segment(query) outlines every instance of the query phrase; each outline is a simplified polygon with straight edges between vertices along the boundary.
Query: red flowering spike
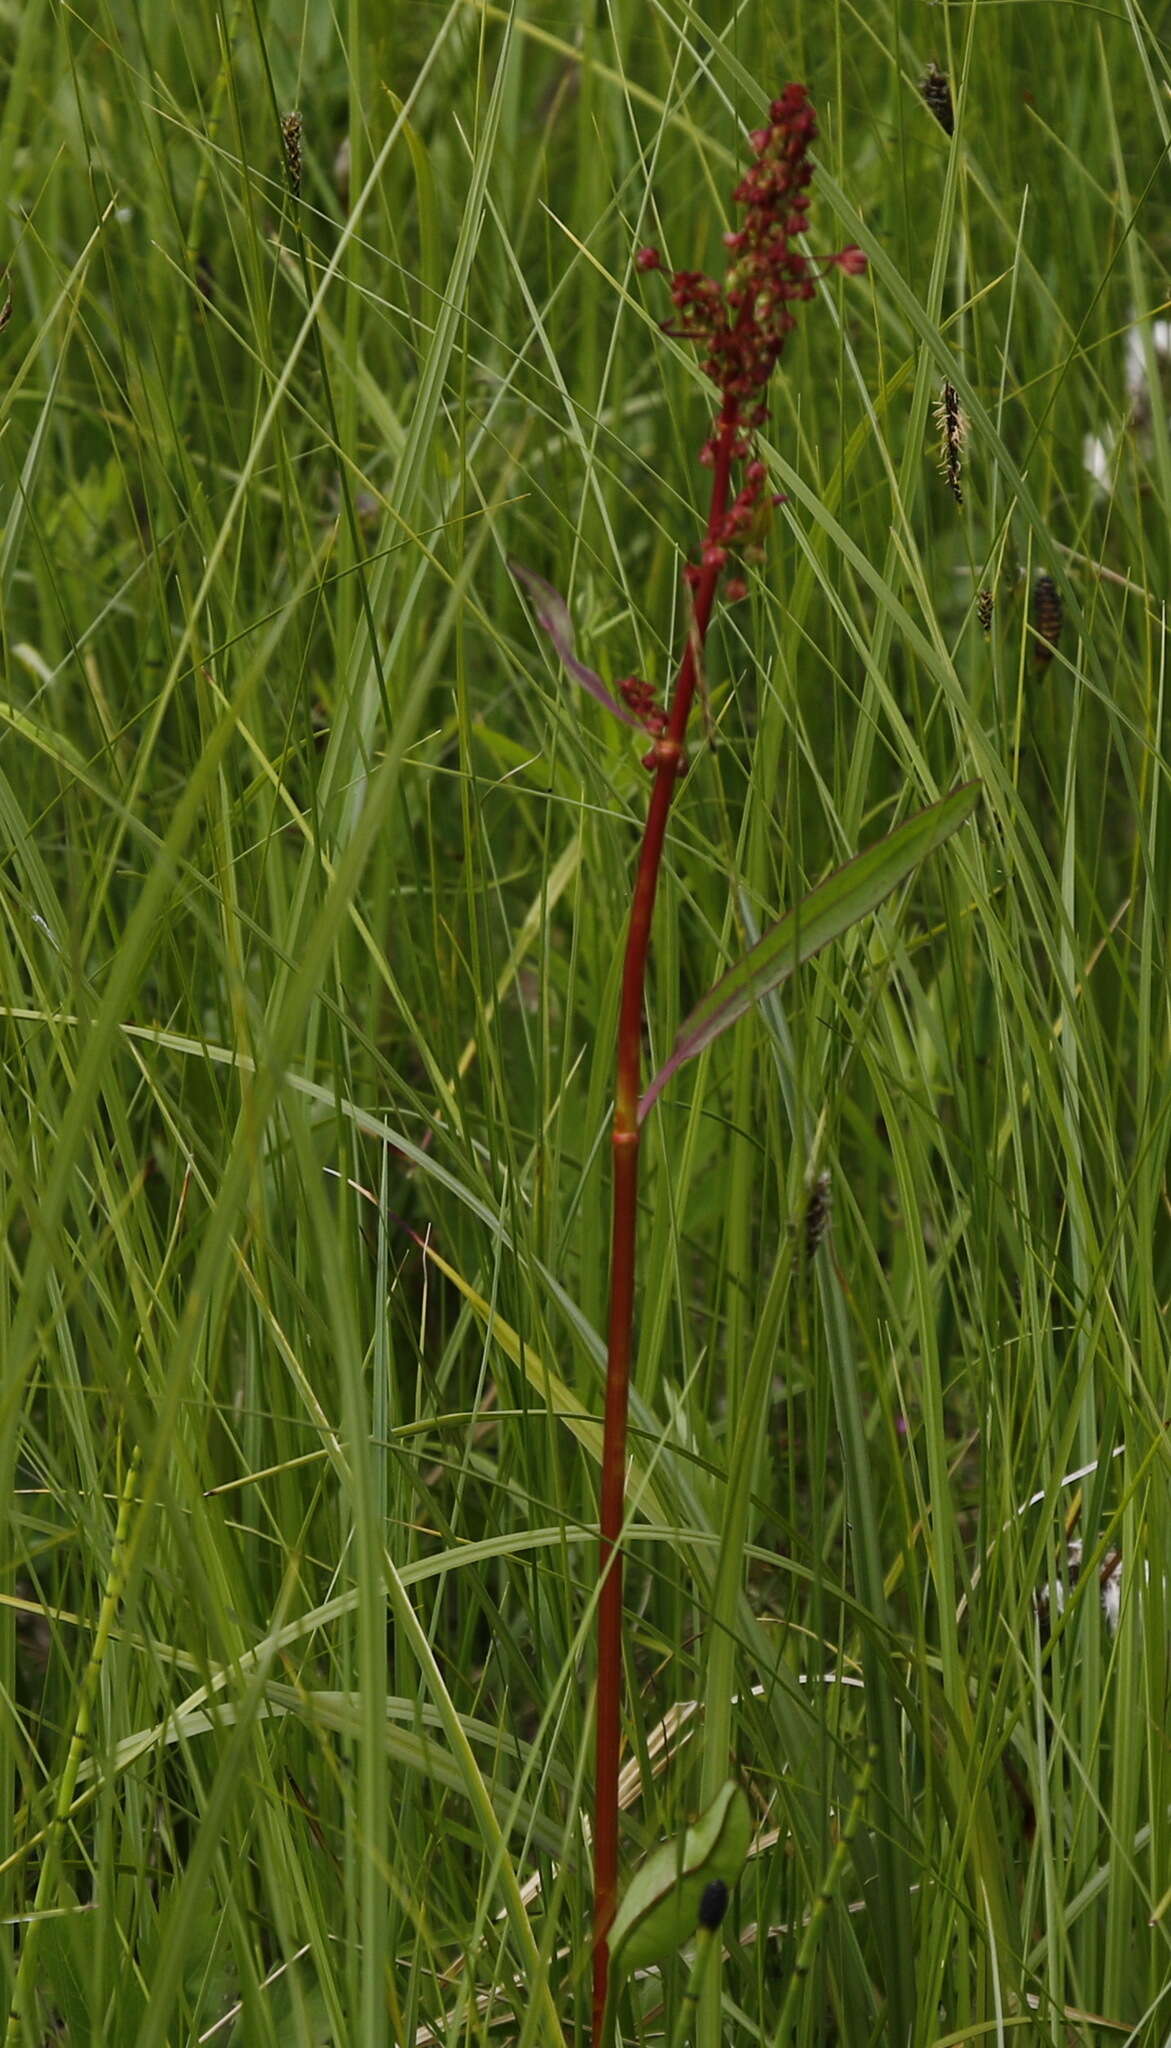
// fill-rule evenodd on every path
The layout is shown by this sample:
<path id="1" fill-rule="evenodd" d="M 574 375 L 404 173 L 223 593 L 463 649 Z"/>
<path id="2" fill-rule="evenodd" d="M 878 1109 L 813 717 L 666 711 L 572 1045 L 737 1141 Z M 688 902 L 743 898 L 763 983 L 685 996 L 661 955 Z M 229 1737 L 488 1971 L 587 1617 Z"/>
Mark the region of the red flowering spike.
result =
<path id="1" fill-rule="evenodd" d="M 818 270 L 794 241 L 806 232 L 812 164 L 809 153 L 817 135 L 816 118 L 803 85 L 793 84 L 770 103 L 768 124 L 749 133 L 754 160 L 734 189 L 733 198 L 743 212 L 741 223 L 723 235 L 730 261 L 722 283 L 698 271 L 676 271 L 669 282 L 676 319 L 663 329 L 703 347 L 703 370 L 720 392 L 721 408 L 716 430 L 705 442 L 698 459 L 709 468 L 718 460 L 748 463 L 745 486 L 717 526 L 709 531 L 698 568 L 688 564 L 683 576 L 696 594 L 705 576 L 725 571 L 729 545 L 751 545 L 765 469 L 753 456 L 753 435 L 765 418 L 764 390 L 795 322 L 792 307 L 814 297 Z M 866 271 L 866 253 L 852 244 L 822 262 L 821 270 L 836 267 L 849 277 Z M 645 247 L 635 254 L 636 268 L 649 271 L 661 267 L 659 251 Z M 736 577 L 724 586 L 728 599 L 744 594 L 743 578 Z"/>

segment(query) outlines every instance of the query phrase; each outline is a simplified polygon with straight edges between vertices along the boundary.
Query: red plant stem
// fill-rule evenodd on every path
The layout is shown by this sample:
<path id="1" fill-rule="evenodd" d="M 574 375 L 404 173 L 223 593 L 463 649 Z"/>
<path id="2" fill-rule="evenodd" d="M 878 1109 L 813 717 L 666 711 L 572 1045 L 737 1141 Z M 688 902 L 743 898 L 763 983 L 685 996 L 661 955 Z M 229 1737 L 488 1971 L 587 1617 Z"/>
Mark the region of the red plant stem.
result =
<path id="1" fill-rule="evenodd" d="M 601 2048 L 609 1975 L 608 1935 L 616 1904 L 618 1847 L 618 1787 L 621 1745 L 623 1559 L 620 1544 L 625 1512 L 626 1448 L 634 1316 L 639 1146 L 638 1110 L 645 987 L 650 937 L 668 816 L 683 758 L 683 746 L 721 568 L 720 561 L 706 559 L 726 512 L 731 464 L 740 429 L 738 399 L 724 399 L 712 441 L 713 469 L 711 499 L 700 572 L 694 587 L 690 631 L 674 688 L 666 731 L 655 747 L 656 770 L 638 866 L 625 951 L 618 1031 L 616 1087 L 612 1134 L 613 1182 L 609 1330 L 601 1480 L 594 1830 L 594 1910 L 593 2043 Z"/>

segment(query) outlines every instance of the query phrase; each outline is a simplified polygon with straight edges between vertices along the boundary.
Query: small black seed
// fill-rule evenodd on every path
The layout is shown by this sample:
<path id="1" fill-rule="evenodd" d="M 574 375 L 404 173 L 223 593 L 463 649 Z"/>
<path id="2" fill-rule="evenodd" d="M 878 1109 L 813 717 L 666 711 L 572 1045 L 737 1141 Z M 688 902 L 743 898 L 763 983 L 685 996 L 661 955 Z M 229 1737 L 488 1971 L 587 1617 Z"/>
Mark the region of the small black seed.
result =
<path id="1" fill-rule="evenodd" d="M 727 1885 L 722 1879 L 716 1879 L 707 1885 L 701 1898 L 698 1919 L 698 1927 L 711 1931 L 718 1929 L 724 1917 L 727 1907 L 729 1894 Z"/>

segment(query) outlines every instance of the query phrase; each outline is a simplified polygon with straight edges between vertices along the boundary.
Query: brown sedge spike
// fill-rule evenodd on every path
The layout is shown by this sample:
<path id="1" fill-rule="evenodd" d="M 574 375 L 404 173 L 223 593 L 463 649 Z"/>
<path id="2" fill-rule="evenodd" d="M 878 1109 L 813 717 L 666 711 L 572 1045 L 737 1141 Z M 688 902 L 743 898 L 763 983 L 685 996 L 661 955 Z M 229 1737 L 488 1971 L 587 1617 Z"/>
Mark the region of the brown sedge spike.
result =
<path id="1" fill-rule="evenodd" d="M 302 174 L 302 148 L 303 118 L 299 111 L 294 110 L 284 115 L 281 121 L 281 132 L 284 164 L 287 186 L 291 197 L 295 200 L 300 199 Z"/>
<path id="2" fill-rule="evenodd" d="M 990 632 L 993 618 L 994 598 L 992 590 L 985 586 L 977 594 L 976 604 L 977 620 L 982 631 L 986 634 Z"/>
<path id="3" fill-rule="evenodd" d="M 1063 606 L 1056 584 L 1048 573 L 1044 572 L 1038 576 L 1033 589 L 1032 606 L 1034 634 L 1034 660 L 1040 666 L 1047 666 L 1060 640 L 1063 623 Z"/>
<path id="4" fill-rule="evenodd" d="M 806 1262 L 812 1261 L 827 1232 L 832 1206 L 832 1186 L 830 1172 L 826 1169 L 817 1174 L 810 1185 L 804 1216 L 804 1248 Z"/>
<path id="5" fill-rule="evenodd" d="M 919 84 L 921 97 L 949 138 L 954 132 L 954 108 L 949 78 L 932 60 Z"/>
<path id="6" fill-rule="evenodd" d="M 963 411 L 955 387 L 946 379 L 935 408 L 934 419 L 941 438 L 940 461 L 940 474 L 945 477 L 957 505 L 963 505 L 963 494 L 960 480 L 962 465 L 962 449 L 968 433 L 968 421 Z"/>

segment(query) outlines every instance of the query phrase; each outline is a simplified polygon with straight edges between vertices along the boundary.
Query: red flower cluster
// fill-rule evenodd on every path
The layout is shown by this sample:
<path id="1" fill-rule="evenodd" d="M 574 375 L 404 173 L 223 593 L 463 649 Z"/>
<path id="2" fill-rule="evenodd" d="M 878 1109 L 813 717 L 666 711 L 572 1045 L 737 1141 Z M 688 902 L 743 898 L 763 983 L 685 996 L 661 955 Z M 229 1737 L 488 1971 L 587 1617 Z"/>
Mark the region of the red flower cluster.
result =
<path id="1" fill-rule="evenodd" d="M 723 284 L 701 272 L 679 270 L 670 281 L 678 324 L 663 323 L 666 330 L 705 347 L 703 369 L 723 396 L 720 420 L 699 457 L 709 467 L 715 462 L 717 439 L 735 427 L 727 452 L 734 461 L 750 458 L 753 434 L 767 416 L 762 394 L 795 322 L 792 304 L 813 298 L 817 276 L 833 266 L 852 276 L 866 270 L 865 253 L 851 245 L 816 266 L 793 243 L 806 232 L 812 165 L 809 153 L 818 131 L 805 86 L 793 83 L 770 105 L 768 125 L 752 132 L 750 140 L 755 160 L 731 195 L 745 211 L 742 226 L 724 237 L 731 258 Z M 762 462 L 749 460 L 744 485 L 707 539 L 703 560 L 705 567 L 722 569 L 728 548 L 739 545 L 757 522 L 765 471 Z M 636 256 L 636 266 L 646 272 L 662 268 L 658 250 L 644 247 Z M 737 577 L 724 586 L 729 600 L 744 595 L 744 579 Z M 684 573 L 694 587 L 702 572 L 691 565 Z"/>
<path id="2" fill-rule="evenodd" d="M 670 294 L 679 314 L 679 326 L 667 329 L 707 346 L 703 368 L 723 395 L 744 407 L 766 385 L 795 320 L 789 304 L 813 297 L 816 272 L 805 255 L 790 245 L 807 230 L 808 189 L 814 170 L 808 154 L 818 131 L 805 86 L 793 83 L 770 105 L 768 126 L 753 131 L 749 139 L 756 159 L 733 192 L 734 201 L 746 209 L 743 225 L 724 237 L 732 259 L 722 285 L 702 272 L 680 271 L 673 275 Z M 865 254 L 850 246 L 826 261 L 853 276 L 866 270 Z M 637 254 L 636 263 L 643 270 L 661 269 L 660 252 L 648 247 Z M 743 414 L 747 427 L 761 424 L 765 414 L 759 401 Z"/>
<path id="3" fill-rule="evenodd" d="M 619 694 L 629 709 L 646 731 L 656 738 L 661 737 L 667 726 L 667 714 L 660 704 L 652 686 L 640 678 L 632 676 L 620 680 L 617 686 Z"/>

